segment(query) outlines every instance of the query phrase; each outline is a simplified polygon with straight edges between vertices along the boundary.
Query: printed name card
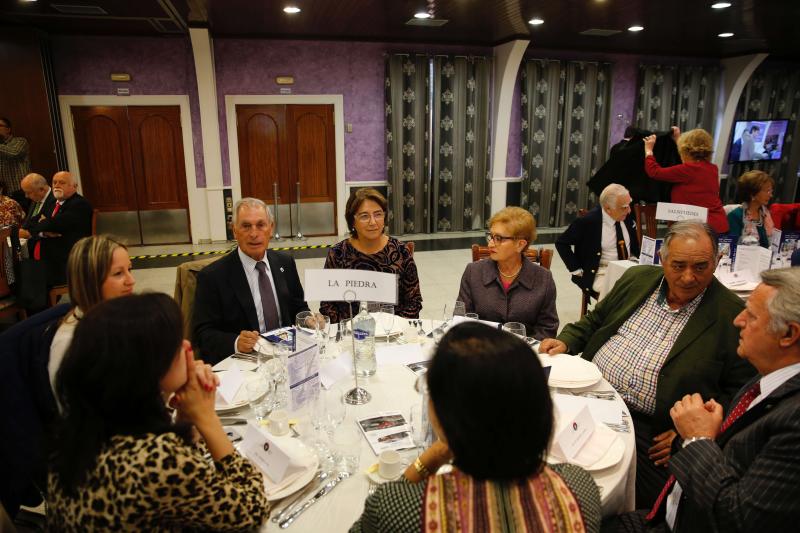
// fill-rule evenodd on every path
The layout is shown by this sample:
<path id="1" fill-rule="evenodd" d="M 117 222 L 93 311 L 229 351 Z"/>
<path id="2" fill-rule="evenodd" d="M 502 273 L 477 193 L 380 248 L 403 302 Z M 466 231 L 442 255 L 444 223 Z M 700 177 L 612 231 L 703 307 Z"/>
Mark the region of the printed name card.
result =
<path id="1" fill-rule="evenodd" d="M 243 440 L 240 446 L 243 453 L 248 459 L 254 463 L 256 467 L 264 473 L 275 483 L 281 482 L 286 476 L 289 470 L 291 463 L 290 457 L 272 440 L 251 423 L 247 427 Z"/>
<path id="2" fill-rule="evenodd" d="M 220 379 L 220 383 L 217 390 L 224 401 L 229 404 L 233 403 L 237 394 L 244 383 L 245 379 L 245 375 L 244 374 L 236 362 L 235 362 L 230 366 L 229 370 L 221 374 Z"/>
<path id="3" fill-rule="evenodd" d="M 398 283 L 396 274 L 350 269 L 306 269 L 304 287 L 306 300 L 333 301 L 366 301 L 396 304 L 398 299 Z"/>
<path id="4" fill-rule="evenodd" d="M 586 444 L 593 434 L 595 430 L 595 423 L 588 406 L 584 406 L 574 417 L 569 420 L 557 434 L 554 445 L 563 457 L 571 461 L 575 460 L 582 447 Z"/>
<path id="5" fill-rule="evenodd" d="M 656 219 L 670 221 L 695 220 L 699 220 L 703 222 L 707 221 L 708 208 L 685 204 L 658 202 L 656 212 Z"/>

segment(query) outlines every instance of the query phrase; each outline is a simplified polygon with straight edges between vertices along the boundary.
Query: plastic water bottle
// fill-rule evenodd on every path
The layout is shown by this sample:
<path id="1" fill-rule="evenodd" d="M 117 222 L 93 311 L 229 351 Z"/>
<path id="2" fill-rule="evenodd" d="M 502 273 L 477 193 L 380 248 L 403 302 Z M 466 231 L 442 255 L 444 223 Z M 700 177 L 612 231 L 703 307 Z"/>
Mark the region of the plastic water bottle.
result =
<path id="1" fill-rule="evenodd" d="M 357 374 L 364 377 L 375 375 L 377 364 L 375 352 L 375 338 L 376 320 L 368 313 L 367 306 L 367 302 L 363 301 L 360 304 L 360 312 L 353 318 L 352 325 L 355 353 L 355 365 Z"/>

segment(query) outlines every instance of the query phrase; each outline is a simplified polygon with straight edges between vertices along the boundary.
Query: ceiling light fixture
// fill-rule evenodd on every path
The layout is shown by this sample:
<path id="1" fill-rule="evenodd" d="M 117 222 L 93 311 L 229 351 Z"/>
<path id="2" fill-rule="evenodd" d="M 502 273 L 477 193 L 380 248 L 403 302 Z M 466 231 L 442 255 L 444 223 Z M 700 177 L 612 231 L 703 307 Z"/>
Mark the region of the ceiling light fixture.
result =
<path id="1" fill-rule="evenodd" d="M 283 11 L 288 14 L 296 14 L 302 11 L 301 10 L 300 8 L 295 6 L 288 6 L 283 8 Z"/>
<path id="2" fill-rule="evenodd" d="M 713 9 L 724 9 L 730 7 L 732 4 L 729 2 L 717 2 L 711 5 L 712 10 Z"/>
<path id="3" fill-rule="evenodd" d="M 628 31 L 633 32 L 638 32 L 643 30 L 644 28 L 643 26 L 639 25 L 633 25 L 628 28 Z"/>
<path id="4" fill-rule="evenodd" d="M 536 17 L 528 21 L 530 25 L 540 25 L 544 24 L 544 20 L 540 18 Z"/>
<path id="5" fill-rule="evenodd" d="M 730 32 L 724 32 L 718 34 L 718 37 L 723 38 L 728 38 L 734 36 L 734 33 Z"/>
<path id="6" fill-rule="evenodd" d="M 432 14 L 425 12 L 419 12 L 414 14 L 414 17 L 418 19 L 427 19 L 432 18 Z"/>

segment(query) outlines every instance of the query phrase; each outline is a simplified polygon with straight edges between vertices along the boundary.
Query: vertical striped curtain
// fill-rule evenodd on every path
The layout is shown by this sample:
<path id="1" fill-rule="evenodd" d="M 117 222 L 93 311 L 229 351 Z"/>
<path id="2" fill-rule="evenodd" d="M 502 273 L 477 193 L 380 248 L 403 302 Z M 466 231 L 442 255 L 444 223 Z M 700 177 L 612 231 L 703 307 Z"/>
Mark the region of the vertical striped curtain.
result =
<path id="1" fill-rule="evenodd" d="M 763 170 L 772 176 L 775 181 L 774 197 L 775 201 L 792 202 L 797 184 L 796 172 L 800 161 L 800 148 L 793 148 L 793 137 L 799 134 L 797 117 L 800 112 L 800 72 L 796 68 L 777 66 L 760 66 L 753 74 L 747 84 L 739 100 L 735 118 L 739 120 L 776 119 L 789 119 L 781 160 L 777 161 L 762 161 L 747 163 L 733 163 L 729 169 L 729 177 L 722 195 L 725 203 L 732 203 L 735 197 L 736 181 L 741 174 L 754 169 Z"/>
<path id="2" fill-rule="evenodd" d="M 428 57 L 424 55 L 395 54 L 387 57 L 385 81 L 385 123 L 386 165 L 389 204 L 387 224 L 392 235 L 426 231 L 428 196 L 427 181 L 428 177 L 427 142 L 428 117 L 427 112 L 428 90 Z"/>
<path id="3" fill-rule="evenodd" d="M 640 65 L 636 109 L 635 125 L 640 128 L 652 131 L 665 131 L 675 124 L 683 131 L 699 128 L 705 129 L 713 134 L 715 125 L 719 84 L 719 68 L 715 66 L 680 66 Z"/>
<path id="4" fill-rule="evenodd" d="M 610 85 L 611 64 L 569 61 L 527 60 L 522 71 L 522 161 L 521 206 L 529 210 L 542 227 L 565 225 L 575 219 L 579 208 L 591 206 L 594 201 L 585 184 L 605 160 L 608 141 Z"/>
<path id="5" fill-rule="evenodd" d="M 489 100 L 491 61 L 484 57 L 438 56 L 433 58 L 432 125 L 432 195 L 433 199 L 431 231 L 463 231 L 483 228 L 490 214 L 489 121 Z"/>

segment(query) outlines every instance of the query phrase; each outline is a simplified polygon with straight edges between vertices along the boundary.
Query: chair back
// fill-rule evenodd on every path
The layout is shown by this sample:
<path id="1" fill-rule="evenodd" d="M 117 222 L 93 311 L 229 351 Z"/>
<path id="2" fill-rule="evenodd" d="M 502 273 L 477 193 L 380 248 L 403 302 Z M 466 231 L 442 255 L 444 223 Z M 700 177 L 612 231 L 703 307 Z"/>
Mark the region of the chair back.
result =
<path id="1" fill-rule="evenodd" d="M 404 243 L 411 256 L 413 257 L 415 249 L 415 243 L 412 241 L 408 241 Z"/>
<path id="2" fill-rule="evenodd" d="M 197 283 L 197 273 L 210 264 L 222 258 L 225 254 L 220 254 L 198 260 L 190 261 L 183 263 L 176 268 L 176 282 L 174 290 L 174 298 L 180 307 L 182 311 L 184 319 L 184 338 L 191 340 L 193 312 L 195 294 Z"/>
<path id="3" fill-rule="evenodd" d="M 549 270 L 552 262 L 553 250 L 542 248 L 534 248 L 530 247 L 523 252 L 529 260 Z M 471 248 L 472 254 L 472 262 L 487 258 L 488 258 L 490 254 L 488 246 L 480 246 L 474 243 Z"/>
<path id="4" fill-rule="evenodd" d="M 635 217 L 637 238 L 640 246 L 644 235 L 654 239 L 657 237 L 657 229 L 656 214 L 657 204 L 649 204 L 643 205 L 636 203 L 634 206 L 634 211 Z"/>
<path id="5" fill-rule="evenodd" d="M 93 209 L 91 221 L 91 235 L 93 236 L 97 235 L 97 219 L 99 211 L 99 209 Z"/>

